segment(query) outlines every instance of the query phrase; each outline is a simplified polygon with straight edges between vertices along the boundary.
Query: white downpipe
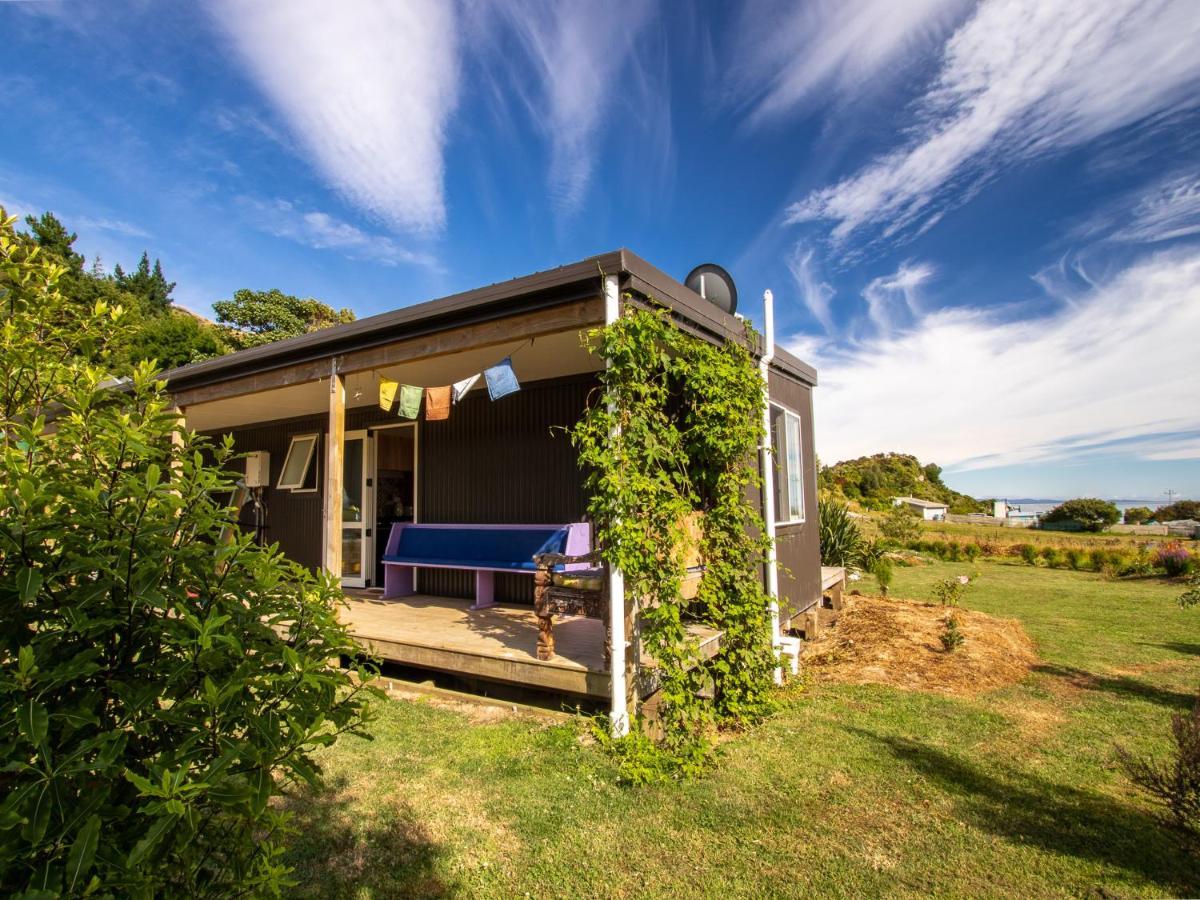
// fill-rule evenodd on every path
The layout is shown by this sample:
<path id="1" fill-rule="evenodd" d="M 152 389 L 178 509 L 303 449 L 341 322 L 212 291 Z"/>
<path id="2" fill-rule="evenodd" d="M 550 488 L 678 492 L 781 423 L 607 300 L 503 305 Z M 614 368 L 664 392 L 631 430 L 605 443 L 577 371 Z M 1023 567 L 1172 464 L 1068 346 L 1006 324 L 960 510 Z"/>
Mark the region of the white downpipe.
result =
<path id="1" fill-rule="evenodd" d="M 763 293 L 764 313 L 764 348 L 759 363 L 764 400 L 763 415 L 763 441 L 760 447 L 761 465 L 764 496 L 763 505 L 765 533 L 768 540 L 766 583 L 770 611 L 772 648 L 778 663 L 781 655 L 781 641 L 778 597 L 779 589 L 776 544 L 774 480 L 775 468 L 772 456 L 769 381 L 769 369 L 774 356 L 775 341 L 772 291 L 768 289 Z M 774 671 L 775 684 L 782 684 L 782 667 L 778 664 Z"/>
<path id="2" fill-rule="evenodd" d="M 611 687 L 610 718 L 612 737 L 622 737 L 628 734 L 630 727 L 627 703 L 626 668 L 626 645 L 624 628 L 625 590 L 623 572 L 610 565 L 609 570 L 609 589 L 611 641 L 610 679 Z M 620 306 L 618 280 L 616 276 L 604 276 L 605 326 L 616 322 L 620 314 Z M 612 438 L 619 436 L 619 426 L 614 426 Z M 609 358 L 606 362 L 606 368 L 610 368 L 613 362 Z M 609 402 L 610 412 L 614 407 L 611 398 Z"/>

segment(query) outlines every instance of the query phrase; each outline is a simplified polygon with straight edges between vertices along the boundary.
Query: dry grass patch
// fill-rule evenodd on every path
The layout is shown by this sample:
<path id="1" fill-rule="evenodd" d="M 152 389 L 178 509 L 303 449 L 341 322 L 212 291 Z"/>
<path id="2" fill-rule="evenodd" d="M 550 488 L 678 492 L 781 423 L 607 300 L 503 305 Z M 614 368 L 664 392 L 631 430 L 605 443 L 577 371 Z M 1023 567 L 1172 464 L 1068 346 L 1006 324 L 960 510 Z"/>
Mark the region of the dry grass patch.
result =
<path id="1" fill-rule="evenodd" d="M 1018 620 L 998 618 L 972 610 L 956 610 L 965 643 L 952 653 L 943 650 L 939 637 L 947 610 L 939 605 L 864 596 L 851 596 L 839 616 L 837 627 L 828 631 L 806 649 L 804 663 L 822 679 L 859 684 L 883 684 L 908 690 L 927 691 L 959 696 L 973 696 L 1016 683 L 1024 679 L 1038 659 L 1032 642 Z"/>

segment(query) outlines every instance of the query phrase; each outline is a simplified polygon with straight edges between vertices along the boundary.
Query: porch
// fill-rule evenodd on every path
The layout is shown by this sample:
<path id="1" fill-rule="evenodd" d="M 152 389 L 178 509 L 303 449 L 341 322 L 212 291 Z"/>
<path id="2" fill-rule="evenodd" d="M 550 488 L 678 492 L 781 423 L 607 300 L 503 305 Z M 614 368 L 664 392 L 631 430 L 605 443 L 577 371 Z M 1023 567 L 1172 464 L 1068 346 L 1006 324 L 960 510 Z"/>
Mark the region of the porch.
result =
<path id="1" fill-rule="evenodd" d="M 346 591 L 348 606 L 341 614 L 353 637 L 369 652 L 387 662 L 545 690 L 589 697 L 608 698 L 612 681 L 604 662 L 605 625 L 598 619 L 565 616 L 555 619 L 555 657 L 542 661 L 536 655 L 538 625 L 532 607 L 517 604 L 471 609 L 471 601 L 421 594 L 385 601 L 374 591 Z M 719 649 L 720 631 L 700 626 L 690 626 L 704 660 L 713 657 Z M 642 667 L 652 668 L 655 661 L 643 655 Z"/>

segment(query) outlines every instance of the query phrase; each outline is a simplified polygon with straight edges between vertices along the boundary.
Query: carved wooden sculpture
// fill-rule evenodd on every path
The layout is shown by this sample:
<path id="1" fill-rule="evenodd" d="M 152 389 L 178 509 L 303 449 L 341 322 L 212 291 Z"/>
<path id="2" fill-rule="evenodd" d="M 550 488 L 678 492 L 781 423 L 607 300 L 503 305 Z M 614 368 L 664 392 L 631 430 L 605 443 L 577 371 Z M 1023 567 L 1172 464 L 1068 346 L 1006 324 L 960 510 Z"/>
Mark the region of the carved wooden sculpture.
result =
<path id="1" fill-rule="evenodd" d="M 555 652 L 553 616 L 558 615 L 584 616 L 601 619 L 605 627 L 605 664 L 607 669 L 611 663 L 611 634 L 606 572 L 598 566 L 601 558 L 598 550 L 585 555 L 569 556 L 553 553 L 541 554 L 533 557 L 536 565 L 534 603 L 539 626 L 537 657 L 541 660 L 550 660 Z M 597 568 L 579 571 L 555 571 L 556 567 L 579 563 L 592 564 Z"/>

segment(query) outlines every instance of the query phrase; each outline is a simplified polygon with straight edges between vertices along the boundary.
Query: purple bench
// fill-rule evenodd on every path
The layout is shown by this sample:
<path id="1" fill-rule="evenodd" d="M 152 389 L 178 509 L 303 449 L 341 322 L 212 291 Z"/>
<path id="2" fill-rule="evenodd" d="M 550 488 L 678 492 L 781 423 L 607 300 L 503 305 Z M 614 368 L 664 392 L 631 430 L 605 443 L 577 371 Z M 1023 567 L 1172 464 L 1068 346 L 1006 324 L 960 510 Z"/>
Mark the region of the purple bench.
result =
<path id="1" fill-rule="evenodd" d="M 496 572 L 510 572 L 535 576 L 538 570 L 533 557 L 549 553 L 572 557 L 589 553 L 591 536 L 589 523 L 572 523 L 560 525 L 503 524 L 499 525 L 435 524 L 396 523 L 392 527 L 382 560 L 384 567 L 384 599 L 415 594 L 414 573 L 417 568 L 471 570 L 476 573 L 476 595 L 473 610 L 494 605 L 494 577 Z M 564 566 L 564 570 L 588 568 L 584 563 Z"/>

